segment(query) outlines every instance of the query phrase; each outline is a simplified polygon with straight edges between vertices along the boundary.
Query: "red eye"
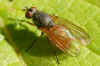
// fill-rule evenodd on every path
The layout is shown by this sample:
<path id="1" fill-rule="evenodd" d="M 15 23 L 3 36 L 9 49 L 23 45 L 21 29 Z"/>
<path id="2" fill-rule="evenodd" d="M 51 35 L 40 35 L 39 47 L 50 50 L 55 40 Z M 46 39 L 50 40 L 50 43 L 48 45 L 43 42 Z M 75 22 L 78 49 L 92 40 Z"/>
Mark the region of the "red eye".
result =
<path id="1" fill-rule="evenodd" d="M 32 18 L 33 14 L 36 12 L 36 8 L 34 7 L 31 8 L 26 11 L 26 16 L 25 14 L 26 18 Z"/>
<path id="2" fill-rule="evenodd" d="M 25 18 L 31 18 L 32 16 L 32 11 L 28 11 L 30 10 L 27 11 L 25 16 L 27 17 Z"/>

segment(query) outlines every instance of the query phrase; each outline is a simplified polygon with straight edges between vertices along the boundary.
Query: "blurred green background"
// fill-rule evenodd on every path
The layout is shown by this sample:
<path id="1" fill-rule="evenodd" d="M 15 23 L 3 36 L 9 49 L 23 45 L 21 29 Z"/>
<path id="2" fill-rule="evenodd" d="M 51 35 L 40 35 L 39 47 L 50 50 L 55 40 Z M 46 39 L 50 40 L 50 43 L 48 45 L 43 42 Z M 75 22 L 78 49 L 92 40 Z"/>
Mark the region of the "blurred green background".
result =
<path id="1" fill-rule="evenodd" d="M 0 0 L 0 66 L 100 66 L 100 21 L 100 5 L 99 0 Z M 26 7 L 30 7 L 33 6 L 37 8 L 39 10 L 41 10 L 49 14 L 56 15 L 58 16 L 69 20 L 85 29 L 89 34 L 90 35 L 92 40 L 90 44 L 88 46 L 84 47 L 81 48 L 81 52 L 79 56 L 75 57 L 69 56 L 62 53 L 63 54 L 58 54 L 58 59 L 59 57 L 60 64 L 57 64 L 55 56 L 52 52 L 53 50 L 47 40 L 45 36 L 42 36 L 40 39 L 40 32 L 42 31 L 38 30 L 35 26 L 32 26 L 26 23 L 19 20 L 28 20 L 24 17 L 25 11 L 21 10 Z M 25 52 L 25 50 L 31 44 L 34 39 L 38 39 L 38 40 L 34 46 L 29 52 Z M 29 20 L 29 21 L 33 22 L 30 20 Z"/>

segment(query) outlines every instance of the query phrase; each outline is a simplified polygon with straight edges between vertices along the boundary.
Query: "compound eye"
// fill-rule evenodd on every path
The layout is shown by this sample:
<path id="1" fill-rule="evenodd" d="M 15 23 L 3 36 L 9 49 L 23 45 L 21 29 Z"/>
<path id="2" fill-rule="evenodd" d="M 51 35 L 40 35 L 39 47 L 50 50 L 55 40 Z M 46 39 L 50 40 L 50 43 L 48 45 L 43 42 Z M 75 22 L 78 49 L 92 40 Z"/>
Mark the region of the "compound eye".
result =
<path id="1" fill-rule="evenodd" d="M 36 9 L 37 8 L 33 7 L 31 8 L 26 11 L 26 16 L 25 14 L 26 18 L 32 18 L 32 17 L 36 11 Z"/>
<path id="2" fill-rule="evenodd" d="M 32 11 L 29 10 L 27 11 L 25 16 L 27 17 L 25 18 L 32 18 Z"/>

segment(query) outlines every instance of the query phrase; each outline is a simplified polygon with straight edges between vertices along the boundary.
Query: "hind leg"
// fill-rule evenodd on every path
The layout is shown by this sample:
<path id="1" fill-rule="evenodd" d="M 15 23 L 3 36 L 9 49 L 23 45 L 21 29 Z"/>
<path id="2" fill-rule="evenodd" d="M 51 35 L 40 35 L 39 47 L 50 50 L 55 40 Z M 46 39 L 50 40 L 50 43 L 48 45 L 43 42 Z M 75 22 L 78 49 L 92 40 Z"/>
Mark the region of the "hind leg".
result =
<path id="1" fill-rule="evenodd" d="M 53 50 L 53 53 L 55 56 L 57 64 L 60 64 L 59 57 L 58 59 L 57 53 L 54 47 L 52 46 L 51 46 Z M 48 42 L 49 43 L 51 43 L 49 39 L 48 38 L 47 36 Z"/>

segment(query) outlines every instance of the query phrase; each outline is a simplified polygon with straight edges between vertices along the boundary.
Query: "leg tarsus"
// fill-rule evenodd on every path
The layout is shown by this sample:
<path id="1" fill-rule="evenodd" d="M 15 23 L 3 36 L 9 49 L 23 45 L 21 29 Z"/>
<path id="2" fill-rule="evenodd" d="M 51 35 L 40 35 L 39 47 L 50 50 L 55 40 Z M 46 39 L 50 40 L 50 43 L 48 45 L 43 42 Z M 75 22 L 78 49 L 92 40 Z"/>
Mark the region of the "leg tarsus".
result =
<path id="1" fill-rule="evenodd" d="M 56 60 L 57 64 L 60 64 L 58 57 L 55 52 Z"/>

